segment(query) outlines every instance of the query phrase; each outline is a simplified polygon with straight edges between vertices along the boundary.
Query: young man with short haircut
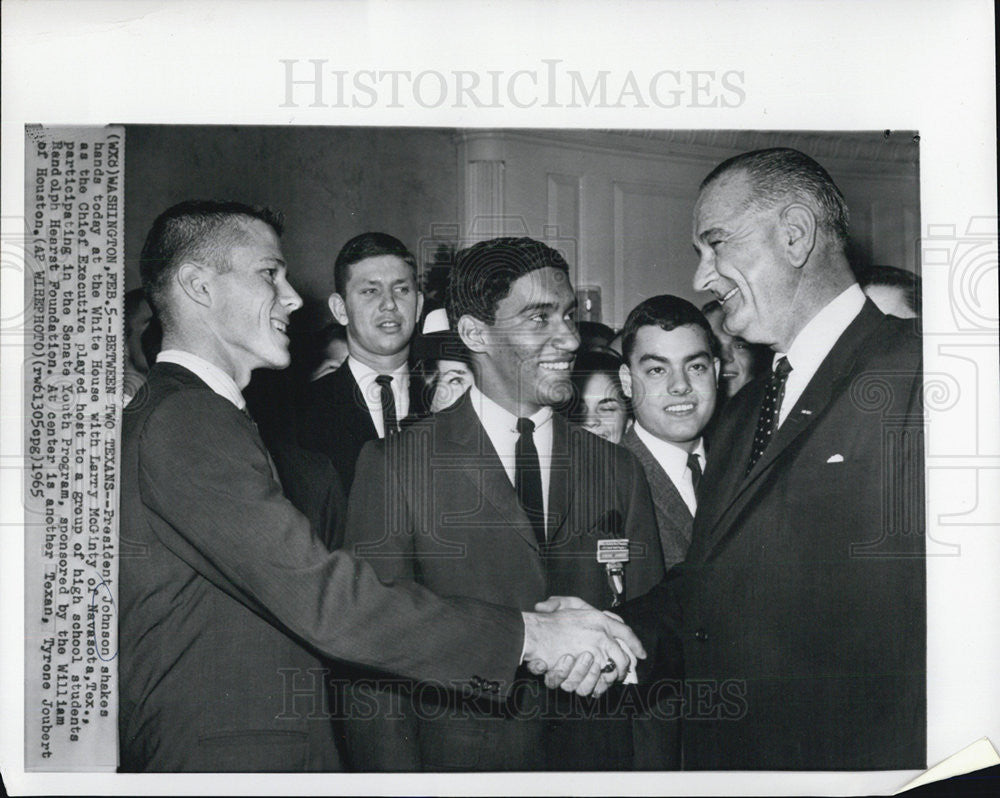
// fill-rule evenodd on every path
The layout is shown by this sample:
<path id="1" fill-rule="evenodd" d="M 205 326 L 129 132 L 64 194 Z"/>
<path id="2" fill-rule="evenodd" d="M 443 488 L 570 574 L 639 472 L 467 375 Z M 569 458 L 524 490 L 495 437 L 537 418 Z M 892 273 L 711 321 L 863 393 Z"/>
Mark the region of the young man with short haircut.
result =
<path id="1" fill-rule="evenodd" d="M 715 409 L 719 364 L 716 341 L 706 318 L 694 305 L 676 296 L 662 295 L 645 300 L 629 314 L 622 332 L 625 363 L 621 366 L 620 373 L 624 391 L 632 400 L 635 422 L 621 443 L 636 455 L 643 466 L 652 491 L 665 566 L 668 570 L 683 561 L 690 543 L 693 518 L 697 507 L 697 486 L 706 464 L 706 454 L 702 434 Z"/>
<path id="2" fill-rule="evenodd" d="M 439 594 L 529 609 L 548 595 L 574 595 L 602 609 L 611 607 L 614 595 L 600 547 L 616 541 L 629 553 L 623 567 L 625 598 L 641 595 L 657 583 L 664 573 L 648 490 L 640 465 L 623 449 L 567 421 L 552 409 L 571 396 L 570 372 L 579 341 L 574 318 L 576 303 L 565 260 L 556 250 L 529 238 L 498 238 L 461 251 L 451 273 L 446 302 L 450 322 L 470 354 L 476 382 L 454 405 L 362 450 L 350 500 L 345 547 L 370 561 L 382 579 L 422 584 Z M 391 703 L 379 718 L 354 722 L 348 736 L 353 748 L 372 770 L 496 770 L 669 768 L 668 727 L 645 719 L 634 723 L 627 709 L 617 710 L 626 695 L 616 690 L 599 704 L 557 701 L 524 670 L 521 694 L 502 709 L 458 693 L 421 691 L 405 703 L 409 723 L 393 721 Z M 580 669 L 613 668 L 615 663 L 577 660 Z"/>
<path id="3" fill-rule="evenodd" d="M 411 380 L 408 362 L 411 339 L 424 302 L 416 283 L 416 259 L 399 239 L 381 232 L 367 232 L 348 240 L 337 256 L 334 267 L 335 292 L 327 300 L 334 319 L 346 328 L 348 358 L 338 369 L 306 386 L 302 410 L 297 420 L 299 444 L 327 455 L 336 469 L 346 492 L 350 490 L 358 455 L 365 442 L 397 433 L 402 420 L 427 414 L 417 379 Z"/>

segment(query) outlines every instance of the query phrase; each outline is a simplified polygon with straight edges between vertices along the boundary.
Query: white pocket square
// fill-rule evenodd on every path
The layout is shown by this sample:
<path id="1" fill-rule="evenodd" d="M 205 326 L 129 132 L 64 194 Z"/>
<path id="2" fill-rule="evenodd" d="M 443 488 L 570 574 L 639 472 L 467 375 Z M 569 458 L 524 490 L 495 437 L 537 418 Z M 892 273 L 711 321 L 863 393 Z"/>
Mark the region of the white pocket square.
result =
<path id="1" fill-rule="evenodd" d="M 831 456 L 826 462 L 829 463 L 841 463 L 845 461 L 843 455 L 838 453 Z"/>

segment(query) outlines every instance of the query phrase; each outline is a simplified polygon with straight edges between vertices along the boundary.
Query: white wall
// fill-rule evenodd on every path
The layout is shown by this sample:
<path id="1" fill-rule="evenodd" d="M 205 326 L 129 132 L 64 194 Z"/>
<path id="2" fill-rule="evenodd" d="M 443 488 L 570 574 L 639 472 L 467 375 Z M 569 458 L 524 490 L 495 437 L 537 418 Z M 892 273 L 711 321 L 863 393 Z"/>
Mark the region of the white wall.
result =
<path id="1" fill-rule="evenodd" d="M 916 142 L 911 133 L 843 133 L 837 134 L 675 131 L 560 131 L 468 130 L 460 136 L 458 171 L 462 188 L 462 228 L 472 240 L 502 233 L 531 235 L 550 242 L 567 256 L 575 285 L 600 287 L 604 322 L 619 327 L 630 309 L 645 297 L 660 293 L 673 293 L 701 303 L 710 298 L 691 289 L 695 258 L 691 243 L 691 214 L 701 179 L 720 161 L 745 150 L 771 146 L 794 146 L 815 158 L 827 169 L 845 194 L 852 216 L 852 255 L 860 262 L 887 264 L 918 271 L 919 191 Z"/>
<path id="2" fill-rule="evenodd" d="M 460 244 L 504 233 L 536 236 L 562 249 L 573 268 L 573 284 L 600 288 L 604 322 L 620 327 L 631 307 L 656 293 L 673 293 L 701 302 L 689 286 L 695 263 L 690 237 L 691 214 L 699 182 L 718 162 L 739 152 L 766 146 L 795 146 L 813 156 L 829 170 L 845 194 L 852 213 L 854 250 L 861 261 L 901 266 L 916 271 L 919 222 L 917 148 L 910 133 L 781 133 L 742 131 L 465 130 L 421 128 L 329 128 L 192 126 L 128 126 L 126 169 L 126 262 L 129 286 L 138 284 L 136 260 L 151 219 L 174 202 L 197 197 L 225 198 L 275 206 L 286 211 L 287 225 L 283 243 L 295 285 L 321 317 L 332 285 L 332 261 L 347 238 L 370 228 L 395 234 L 416 251 L 421 264 L 429 260 L 437 241 Z"/>

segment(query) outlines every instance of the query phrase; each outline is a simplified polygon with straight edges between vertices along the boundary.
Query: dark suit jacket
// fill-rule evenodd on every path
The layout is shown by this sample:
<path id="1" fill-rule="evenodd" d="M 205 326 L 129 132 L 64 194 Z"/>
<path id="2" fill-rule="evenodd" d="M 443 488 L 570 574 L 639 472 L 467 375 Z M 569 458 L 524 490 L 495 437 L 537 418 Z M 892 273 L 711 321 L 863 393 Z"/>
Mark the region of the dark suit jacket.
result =
<path id="1" fill-rule="evenodd" d="M 314 532 L 331 551 L 342 546 L 343 528 L 346 518 L 347 500 L 340 477 L 327 455 L 308 449 L 300 444 L 295 433 L 294 416 L 275 413 L 258 426 L 259 433 L 276 466 L 277 475 L 286 498 L 310 520 Z M 248 411 L 252 412 L 248 399 Z"/>
<path id="2" fill-rule="evenodd" d="M 391 588 L 380 583 L 371 567 L 340 552 L 328 553 L 304 517 L 283 497 L 264 446 L 250 419 L 186 369 L 173 364 L 156 364 L 145 386 L 124 413 L 119 602 L 119 730 L 121 770 L 256 770 L 282 771 L 336 769 L 338 762 L 326 709 L 326 688 L 316 653 L 418 678 L 465 682 L 475 693 L 510 688 L 523 638 L 522 618 L 508 609 L 457 601 L 447 603 L 409 583 Z"/>
<path id="3" fill-rule="evenodd" d="M 634 454 L 641 464 L 650 487 L 665 565 L 667 570 L 684 561 L 691 541 L 693 516 L 670 478 L 651 452 L 632 427 L 626 432 L 621 441 L 622 445 Z"/>
<path id="4" fill-rule="evenodd" d="M 684 766 L 690 769 L 923 769 L 926 756 L 926 667 L 921 344 L 913 322 L 886 317 L 870 301 L 837 342 L 747 478 L 743 477 L 767 378 L 749 384 L 727 404 L 713 439 L 713 454 L 701 484 L 691 548 L 671 588 L 645 600 L 649 611 L 674 618 L 675 599 L 684 620 L 671 631 L 679 636 L 688 683 L 684 731 Z M 625 613 L 641 633 L 645 620 L 630 607 Z"/>
<path id="5" fill-rule="evenodd" d="M 349 504 L 345 548 L 372 563 L 382 578 L 414 580 L 443 596 L 464 596 L 526 610 L 550 595 L 576 595 L 602 609 L 611 605 L 604 566 L 595 561 L 598 538 L 629 537 L 632 558 L 626 567 L 627 595 L 636 597 L 654 586 L 664 573 L 648 489 L 640 466 L 627 451 L 567 422 L 556 413 L 553 417 L 553 461 L 549 494 L 549 542 L 543 554 L 498 457 L 466 394 L 455 405 L 406 429 L 398 436 L 366 446 L 361 455 Z M 400 762 L 433 770 L 536 769 L 551 766 L 578 769 L 633 767 L 629 718 L 619 711 L 617 723 L 610 713 L 625 693 L 615 688 L 604 703 L 578 700 L 572 707 L 564 693 L 546 691 L 534 677 L 527 678 L 517 699 L 500 709 L 438 693 L 422 695 L 420 723 L 396 724 L 393 732 L 368 721 L 354 725 L 355 746 L 371 751 L 390 733 L 408 738 L 381 757 L 367 757 L 366 766 L 375 769 L 401 769 Z M 595 712 L 590 721 L 557 722 L 557 701 L 570 712 Z"/>
<path id="6" fill-rule="evenodd" d="M 364 444 L 378 436 L 360 389 L 346 361 L 342 366 L 335 371 L 307 385 L 303 390 L 303 398 L 297 417 L 299 443 L 306 448 L 326 454 L 337 471 L 345 492 L 349 494 L 354 476 L 356 461 Z M 414 420 L 428 413 L 420 381 L 412 372 L 409 383 L 409 407 L 408 420 Z"/>

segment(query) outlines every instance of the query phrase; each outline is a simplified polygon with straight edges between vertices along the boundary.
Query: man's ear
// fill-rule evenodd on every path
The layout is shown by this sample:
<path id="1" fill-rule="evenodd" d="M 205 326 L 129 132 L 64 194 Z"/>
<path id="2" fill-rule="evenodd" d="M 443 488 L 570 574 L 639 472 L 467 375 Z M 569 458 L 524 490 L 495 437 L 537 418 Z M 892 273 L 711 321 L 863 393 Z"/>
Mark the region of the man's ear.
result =
<path id="1" fill-rule="evenodd" d="M 348 317 L 346 309 L 346 305 L 343 298 L 340 294 L 335 292 L 331 294 L 328 300 L 328 305 L 335 320 L 342 326 L 346 328 L 348 325 Z"/>
<path id="2" fill-rule="evenodd" d="M 218 274 L 215 270 L 197 263 L 189 261 L 181 264 L 176 273 L 175 280 L 187 297 L 200 305 L 207 307 L 211 305 L 212 300 L 210 283 L 212 276 Z"/>
<path id="3" fill-rule="evenodd" d="M 622 364 L 619 369 L 619 375 L 622 386 L 623 392 L 627 398 L 633 398 L 633 389 L 631 372 L 627 364 Z"/>
<path id="4" fill-rule="evenodd" d="M 781 216 L 783 242 L 790 263 L 796 268 L 801 268 L 807 261 L 815 246 L 817 225 L 815 213 L 806 205 L 799 203 L 793 203 L 783 210 Z"/>
<path id="5" fill-rule="evenodd" d="M 485 323 L 469 314 L 464 314 L 458 321 L 456 331 L 463 343 L 471 352 L 482 353 L 486 351 L 488 344 L 488 335 Z"/>

